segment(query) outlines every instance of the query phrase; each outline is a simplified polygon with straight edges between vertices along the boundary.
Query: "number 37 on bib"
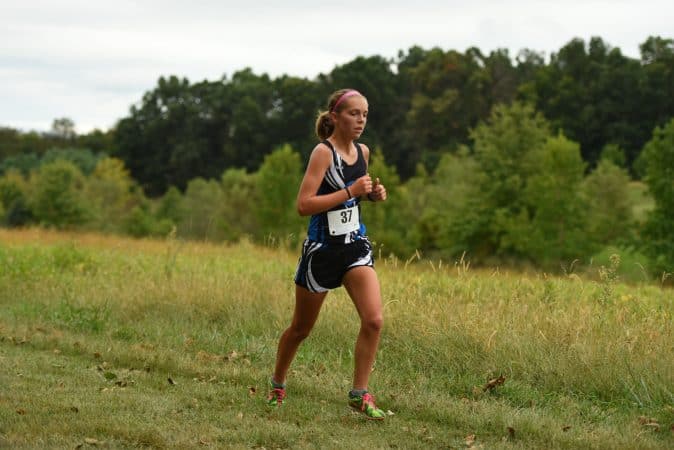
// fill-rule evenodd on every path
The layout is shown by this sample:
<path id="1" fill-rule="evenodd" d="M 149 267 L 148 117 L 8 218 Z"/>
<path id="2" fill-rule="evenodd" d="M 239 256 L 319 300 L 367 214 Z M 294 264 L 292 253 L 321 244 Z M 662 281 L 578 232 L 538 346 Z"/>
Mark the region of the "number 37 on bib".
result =
<path id="1" fill-rule="evenodd" d="M 355 206 L 349 208 L 332 211 L 328 211 L 327 215 L 329 230 L 331 235 L 343 235 L 357 230 L 360 228 L 359 213 L 359 208 Z"/>

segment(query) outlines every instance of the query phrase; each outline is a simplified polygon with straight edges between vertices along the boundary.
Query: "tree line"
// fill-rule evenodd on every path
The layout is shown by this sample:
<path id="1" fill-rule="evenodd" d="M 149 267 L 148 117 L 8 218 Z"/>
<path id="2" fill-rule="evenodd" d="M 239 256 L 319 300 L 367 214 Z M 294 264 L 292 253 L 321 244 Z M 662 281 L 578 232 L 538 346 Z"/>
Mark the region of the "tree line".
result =
<path id="1" fill-rule="evenodd" d="M 194 83 L 175 77 L 162 77 L 111 131 L 75 135 L 72 122 L 56 120 L 51 133 L 41 135 L 0 128 L 0 202 L 6 225 L 37 223 L 123 231 L 137 235 L 164 234 L 174 226 L 185 236 L 235 240 L 246 234 L 260 240 L 270 236 L 299 236 L 304 225 L 292 207 L 303 166 L 314 143 L 313 120 L 330 92 L 345 85 L 362 91 L 370 102 L 369 124 L 363 139 L 374 149 L 372 167 L 393 191 L 392 200 L 365 213 L 385 251 L 407 256 L 417 250 L 452 259 L 466 252 L 476 261 L 527 261 L 544 267 L 592 256 L 608 245 L 623 245 L 647 254 L 656 270 L 672 270 L 671 216 L 666 197 L 672 193 L 667 178 L 674 109 L 674 45 L 673 40 L 650 36 L 641 46 L 641 59 L 628 58 L 599 38 L 572 40 L 546 61 L 541 53 L 523 49 L 513 60 L 505 49 L 484 54 L 474 47 L 462 52 L 412 47 L 392 61 L 378 56 L 358 58 L 312 80 L 285 75 L 274 79 L 245 69 L 219 80 Z M 649 217 L 634 217 L 628 187 L 634 177 L 647 180 L 656 205 Z"/>

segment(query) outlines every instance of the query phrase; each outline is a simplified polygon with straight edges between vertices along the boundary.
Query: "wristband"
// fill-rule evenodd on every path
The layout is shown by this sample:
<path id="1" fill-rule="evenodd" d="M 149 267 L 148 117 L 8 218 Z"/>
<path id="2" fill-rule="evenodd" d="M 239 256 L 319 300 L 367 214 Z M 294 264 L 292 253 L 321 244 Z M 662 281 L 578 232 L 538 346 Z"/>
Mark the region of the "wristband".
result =
<path id="1" fill-rule="evenodd" d="M 348 196 L 347 200 L 351 199 L 352 197 L 352 196 L 348 188 L 348 186 L 345 186 L 344 190 L 345 189 Z"/>

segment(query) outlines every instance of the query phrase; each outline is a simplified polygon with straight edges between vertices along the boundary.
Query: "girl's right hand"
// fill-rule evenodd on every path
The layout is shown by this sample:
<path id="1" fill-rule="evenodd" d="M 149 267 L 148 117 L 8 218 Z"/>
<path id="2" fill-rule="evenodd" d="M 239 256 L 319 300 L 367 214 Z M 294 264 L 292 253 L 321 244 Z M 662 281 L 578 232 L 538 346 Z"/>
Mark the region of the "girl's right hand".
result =
<path id="1" fill-rule="evenodd" d="M 369 174 L 366 174 L 356 180 L 353 184 L 349 186 L 349 190 L 354 197 L 356 197 L 369 194 L 372 190 L 372 180 Z"/>

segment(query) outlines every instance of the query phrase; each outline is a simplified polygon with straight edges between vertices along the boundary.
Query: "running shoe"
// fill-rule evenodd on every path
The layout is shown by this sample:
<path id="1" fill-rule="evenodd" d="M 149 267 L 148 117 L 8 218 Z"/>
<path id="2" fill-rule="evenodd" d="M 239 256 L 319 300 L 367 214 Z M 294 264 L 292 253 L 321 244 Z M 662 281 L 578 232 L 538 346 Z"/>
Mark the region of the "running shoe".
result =
<path id="1" fill-rule="evenodd" d="M 285 389 L 281 388 L 272 388 L 268 396 L 267 401 L 268 406 L 275 407 L 279 407 L 281 406 L 286 395 Z"/>
<path id="2" fill-rule="evenodd" d="M 364 413 L 367 418 L 371 420 L 384 420 L 386 413 L 375 405 L 374 397 L 370 393 L 366 393 L 361 396 L 353 396 L 349 393 L 349 406 Z"/>

